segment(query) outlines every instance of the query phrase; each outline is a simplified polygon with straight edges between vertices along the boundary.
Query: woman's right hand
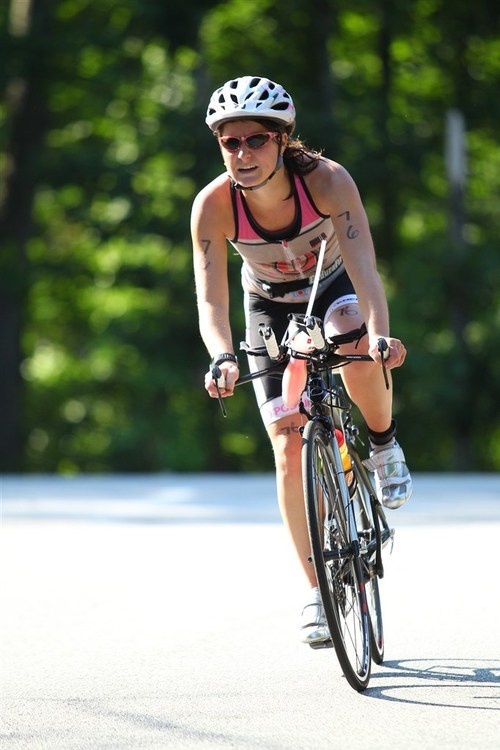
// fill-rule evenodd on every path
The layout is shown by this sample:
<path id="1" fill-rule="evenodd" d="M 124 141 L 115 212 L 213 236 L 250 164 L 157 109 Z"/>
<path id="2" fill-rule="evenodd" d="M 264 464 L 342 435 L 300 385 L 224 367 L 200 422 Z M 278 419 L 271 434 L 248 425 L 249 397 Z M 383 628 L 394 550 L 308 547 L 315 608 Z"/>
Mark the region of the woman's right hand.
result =
<path id="1" fill-rule="evenodd" d="M 219 392 L 222 397 L 232 396 L 234 393 L 234 388 L 239 376 L 239 368 L 234 362 L 226 361 L 217 366 L 220 373 L 218 380 Z M 213 367 L 205 374 L 205 387 L 211 398 L 218 398 L 217 387 L 213 375 Z"/>

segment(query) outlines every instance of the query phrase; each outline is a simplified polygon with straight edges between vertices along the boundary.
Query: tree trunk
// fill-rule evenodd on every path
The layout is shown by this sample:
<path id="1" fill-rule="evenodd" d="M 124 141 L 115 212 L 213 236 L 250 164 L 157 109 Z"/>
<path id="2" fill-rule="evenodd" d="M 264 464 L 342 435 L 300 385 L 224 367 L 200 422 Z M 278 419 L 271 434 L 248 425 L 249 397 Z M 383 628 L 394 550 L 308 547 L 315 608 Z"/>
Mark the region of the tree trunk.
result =
<path id="1" fill-rule="evenodd" d="M 391 154 L 394 148 L 390 138 L 389 121 L 391 110 L 390 97 L 392 86 L 392 59 L 391 46 L 393 34 L 393 11 L 390 3 L 384 2 L 381 6 L 381 13 L 378 43 L 378 49 L 382 67 L 382 75 L 379 100 L 377 129 L 380 135 L 380 171 L 381 179 L 380 190 L 381 212 L 381 223 L 377 248 L 382 257 L 387 260 L 392 260 L 396 253 L 396 241 L 395 230 L 398 211 L 398 194 L 397 177 L 392 166 Z"/>
<path id="2" fill-rule="evenodd" d="M 7 167 L 0 202 L 0 351 L 2 360 L 0 380 L 0 471 L 20 471 L 23 467 L 23 438 L 22 379 L 20 373 L 22 354 L 21 340 L 25 305 L 29 282 L 29 269 L 26 253 L 27 243 L 33 232 L 32 210 L 39 169 L 39 161 L 47 124 L 43 72 L 42 51 L 47 34 L 50 4 L 44 0 L 33 0 L 27 13 L 24 26 L 14 24 L 16 9 L 24 4 L 11 0 L 11 33 L 19 58 L 16 67 L 21 73 L 8 82 L 5 96 L 7 105 L 8 131 L 6 154 Z"/>

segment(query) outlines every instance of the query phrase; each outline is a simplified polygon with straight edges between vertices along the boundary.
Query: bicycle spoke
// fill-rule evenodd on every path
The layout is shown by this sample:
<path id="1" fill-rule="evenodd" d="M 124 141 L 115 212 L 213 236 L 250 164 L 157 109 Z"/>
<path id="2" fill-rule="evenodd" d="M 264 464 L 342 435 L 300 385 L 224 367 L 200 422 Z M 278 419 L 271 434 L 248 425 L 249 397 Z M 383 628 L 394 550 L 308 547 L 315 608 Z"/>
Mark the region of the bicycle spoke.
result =
<path id="1" fill-rule="evenodd" d="M 360 538 L 364 543 L 365 553 L 363 557 L 363 574 L 365 581 L 366 598 L 370 619 L 372 657 L 376 664 L 383 663 L 384 653 L 384 637 L 379 585 L 379 581 L 376 570 L 376 557 L 375 532 L 371 509 L 370 497 L 360 476 L 353 502 L 356 518 L 356 522 Z M 355 471 L 359 470 L 355 466 Z"/>

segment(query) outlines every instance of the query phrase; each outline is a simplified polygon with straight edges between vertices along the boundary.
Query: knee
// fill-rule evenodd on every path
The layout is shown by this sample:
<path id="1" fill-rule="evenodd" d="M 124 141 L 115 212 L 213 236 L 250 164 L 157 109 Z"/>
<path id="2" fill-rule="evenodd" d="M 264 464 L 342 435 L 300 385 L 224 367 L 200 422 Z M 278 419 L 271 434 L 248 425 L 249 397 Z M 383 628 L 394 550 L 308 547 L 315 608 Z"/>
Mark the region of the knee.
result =
<path id="1" fill-rule="evenodd" d="M 286 477 L 286 476 L 295 475 L 301 471 L 301 459 L 300 450 L 297 450 L 295 446 L 290 449 L 275 450 L 274 454 L 276 470 L 280 475 Z"/>
<path id="2" fill-rule="evenodd" d="M 365 384 L 368 388 L 372 385 L 374 380 L 377 376 L 377 370 L 381 368 L 373 362 L 354 362 L 345 367 L 341 374 L 346 387 L 357 384 L 361 385 Z"/>
<path id="3" fill-rule="evenodd" d="M 283 429 L 280 433 L 272 438 L 272 443 L 276 469 L 277 472 L 284 476 L 297 473 L 300 469 L 301 465 L 301 437 L 296 426 L 296 428 Z"/>

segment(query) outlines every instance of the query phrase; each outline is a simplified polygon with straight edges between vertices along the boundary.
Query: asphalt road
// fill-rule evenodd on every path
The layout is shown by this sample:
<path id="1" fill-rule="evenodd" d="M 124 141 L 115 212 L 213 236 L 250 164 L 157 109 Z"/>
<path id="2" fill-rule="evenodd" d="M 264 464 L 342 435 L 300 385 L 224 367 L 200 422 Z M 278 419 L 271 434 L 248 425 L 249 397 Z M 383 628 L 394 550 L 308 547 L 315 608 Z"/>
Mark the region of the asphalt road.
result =
<path id="1" fill-rule="evenodd" d="M 4 750 L 143 750 L 222 748 L 281 750 L 449 748 L 500 748 L 500 602 L 498 578 L 498 549 L 500 533 L 500 476 L 416 476 L 412 502 L 389 516 L 397 530 L 393 554 L 387 558 L 382 590 L 386 638 L 386 663 L 374 667 L 370 687 L 361 695 L 353 691 L 341 674 L 333 650 L 314 651 L 298 642 L 297 625 L 305 589 L 276 511 L 273 477 L 162 476 L 67 479 L 42 478 L 3 478 L 0 622 L 1 676 L 0 747 Z"/>

